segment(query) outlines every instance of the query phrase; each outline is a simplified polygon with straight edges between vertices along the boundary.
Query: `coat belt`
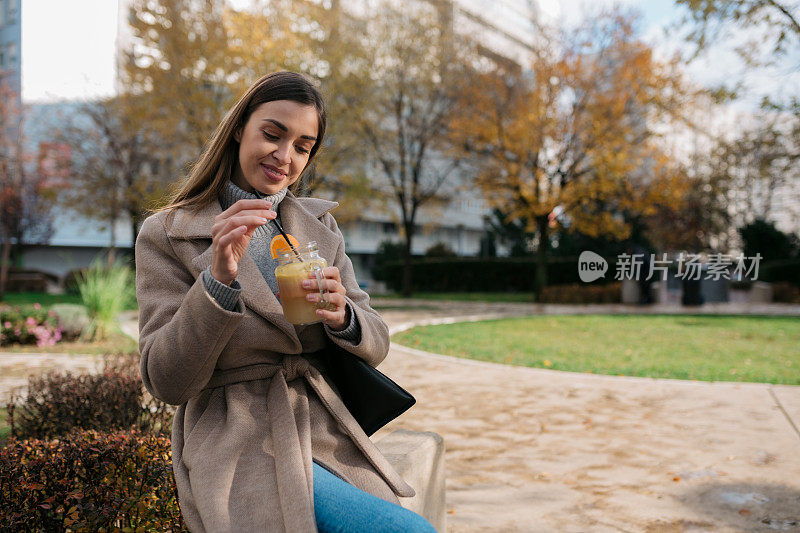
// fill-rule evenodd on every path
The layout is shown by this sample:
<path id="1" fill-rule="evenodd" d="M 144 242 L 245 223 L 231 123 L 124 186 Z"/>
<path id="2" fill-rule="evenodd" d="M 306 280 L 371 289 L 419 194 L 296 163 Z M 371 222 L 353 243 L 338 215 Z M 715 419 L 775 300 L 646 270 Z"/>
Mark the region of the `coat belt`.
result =
<path id="1" fill-rule="evenodd" d="M 298 505 L 307 505 L 313 510 L 313 480 L 296 475 L 300 471 L 305 472 L 301 443 L 289 397 L 287 382 L 302 377 L 314 389 L 324 406 L 354 443 L 382 476 L 397 496 L 409 497 L 415 494 L 414 489 L 406 483 L 368 437 L 337 394 L 330 386 L 318 369 L 305 357 L 300 355 L 287 355 L 280 364 L 263 363 L 229 370 L 215 371 L 205 389 L 211 389 L 242 382 L 272 378 L 267 395 L 268 406 L 267 414 L 271 428 L 279 493 L 287 531 L 305 531 L 308 527 L 301 513 L 297 513 Z M 308 501 L 299 502 L 295 499 L 289 500 L 288 494 L 308 494 Z M 281 486 L 282 482 L 292 486 Z"/>

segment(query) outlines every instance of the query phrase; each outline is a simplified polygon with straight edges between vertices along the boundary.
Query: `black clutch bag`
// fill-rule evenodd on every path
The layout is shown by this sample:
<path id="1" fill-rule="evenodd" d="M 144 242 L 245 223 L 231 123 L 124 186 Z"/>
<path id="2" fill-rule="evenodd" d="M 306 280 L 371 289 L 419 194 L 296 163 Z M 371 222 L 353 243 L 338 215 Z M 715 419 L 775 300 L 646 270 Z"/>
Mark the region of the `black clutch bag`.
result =
<path id="1" fill-rule="evenodd" d="M 368 436 L 373 434 L 379 429 L 414 405 L 416 401 L 414 397 L 388 377 L 358 357 L 332 343 L 325 352 L 325 365 L 328 376 L 338 390 L 344 404 Z"/>

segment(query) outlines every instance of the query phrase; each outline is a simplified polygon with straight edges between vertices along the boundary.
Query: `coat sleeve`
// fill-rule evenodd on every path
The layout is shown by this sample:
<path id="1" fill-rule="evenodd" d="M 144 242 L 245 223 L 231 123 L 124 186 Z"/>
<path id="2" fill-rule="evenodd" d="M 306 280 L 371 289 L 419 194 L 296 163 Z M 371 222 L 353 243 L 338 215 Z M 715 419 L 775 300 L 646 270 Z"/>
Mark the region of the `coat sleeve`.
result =
<path id="1" fill-rule="evenodd" d="M 205 288 L 201 274 L 195 278 L 175 254 L 162 221 L 155 215 L 145 219 L 135 245 L 136 269 L 136 290 L 139 309 L 139 344 L 141 355 L 141 373 L 145 387 L 156 397 L 172 405 L 183 404 L 202 390 L 210 379 L 220 354 L 244 316 L 242 304 L 238 301 L 234 312 L 223 309 Z"/>
<path id="2" fill-rule="evenodd" d="M 361 358 L 374 367 L 384 360 L 388 353 L 390 341 L 388 327 L 381 317 L 369 304 L 369 295 L 359 287 L 351 261 L 345 252 L 344 238 L 334 218 L 329 212 L 320 219 L 327 227 L 337 235 L 338 244 L 333 265 L 339 268 L 342 283 L 346 290 L 346 299 L 350 303 L 361 330 L 360 342 L 356 344 L 333 334 L 327 335 L 335 344 Z"/>

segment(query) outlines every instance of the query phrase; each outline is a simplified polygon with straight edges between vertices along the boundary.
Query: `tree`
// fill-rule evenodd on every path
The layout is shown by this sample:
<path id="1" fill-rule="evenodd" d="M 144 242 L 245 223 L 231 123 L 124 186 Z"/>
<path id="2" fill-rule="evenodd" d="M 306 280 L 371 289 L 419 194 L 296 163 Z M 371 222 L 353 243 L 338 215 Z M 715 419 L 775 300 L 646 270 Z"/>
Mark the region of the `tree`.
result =
<path id="1" fill-rule="evenodd" d="M 111 250 L 108 256 L 109 268 L 114 264 L 114 227 L 118 221 L 124 218 L 130 222 L 134 240 L 149 208 L 166 194 L 168 183 L 157 176 L 155 171 L 163 165 L 163 159 L 169 156 L 163 153 L 159 142 L 136 129 L 130 122 L 131 107 L 137 107 L 138 96 L 124 95 L 82 105 L 68 127 L 59 134 L 60 140 L 71 146 L 72 158 L 72 170 L 69 185 L 60 191 L 59 199 L 66 207 L 80 210 L 84 215 L 104 223 L 112 228 Z"/>
<path id="2" fill-rule="evenodd" d="M 246 86 L 243 68 L 234 51 L 256 44 L 250 41 L 241 43 L 228 33 L 229 26 L 226 22 L 226 3 L 207 0 L 135 0 L 131 5 L 128 19 L 133 36 L 133 46 L 124 53 L 121 74 L 124 93 L 138 98 L 130 101 L 130 125 L 137 130 L 147 129 L 164 142 L 168 142 L 179 162 L 178 168 L 198 155 L 206 141 L 233 100 Z M 237 23 L 236 28 L 242 30 L 242 25 Z"/>
<path id="3" fill-rule="evenodd" d="M 222 2 L 186 0 L 138 0 L 132 3 L 130 18 L 134 45 L 125 56 L 123 75 L 125 93 L 132 96 L 128 122 L 134 130 L 161 141 L 161 149 L 170 153 L 171 164 L 161 164 L 160 171 L 163 181 L 175 179 L 197 157 L 225 111 L 257 79 L 270 71 L 295 70 L 322 81 L 329 116 L 325 147 L 305 176 L 297 194 L 319 193 L 333 196 L 343 202 L 336 217 L 341 223 L 355 218 L 364 204 L 375 198 L 375 191 L 368 181 L 364 168 L 362 139 L 357 136 L 348 115 L 362 103 L 363 89 L 359 81 L 342 68 L 346 55 L 356 53 L 355 35 L 340 26 L 352 24 L 350 17 L 340 17 L 339 3 L 326 4 L 310 1 L 269 0 L 255 1 L 248 9 L 236 10 Z"/>
<path id="4" fill-rule="evenodd" d="M 477 180 L 491 206 L 502 210 L 507 220 L 525 222 L 525 231 L 536 233 L 538 290 L 546 284 L 546 263 L 552 230 L 562 227 L 593 237 L 626 238 L 630 232 L 630 215 L 651 216 L 658 205 L 677 206 L 688 186 L 686 177 L 660 146 L 655 128 L 688 103 L 688 95 L 675 61 L 663 62 L 656 59 L 651 48 L 635 37 L 632 17 L 616 11 L 596 16 L 561 41 L 537 50 L 529 72 L 519 72 L 499 66 L 489 70 L 463 94 L 468 112 L 458 117 L 454 128 L 461 133 L 464 150 L 482 157 L 483 164 Z"/>
<path id="5" fill-rule="evenodd" d="M 455 152 L 456 137 L 450 126 L 459 110 L 459 93 L 468 82 L 468 69 L 471 47 L 454 35 L 445 16 L 430 4 L 424 2 L 404 4 L 401 9 L 389 2 L 378 4 L 372 15 L 365 18 L 365 29 L 359 35 L 361 44 L 347 58 L 347 67 L 351 76 L 361 82 L 363 100 L 348 116 L 350 127 L 356 130 L 372 164 L 385 183 L 385 190 L 398 213 L 404 241 L 402 291 L 406 296 L 411 294 L 411 256 L 419 210 L 443 203 L 447 198 L 445 183 L 451 180 L 461 161 Z"/>
<path id="6" fill-rule="evenodd" d="M 533 243 L 535 238 L 535 232 L 526 230 L 530 225 L 526 220 L 518 218 L 513 219 L 509 219 L 504 211 L 496 206 L 487 217 L 486 221 L 490 228 L 491 233 L 496 236 L 499 242 L 509 247 L 509 255 L 512 257 L 522 257 L 531 255 L 531 243 Z"/>
<path id="7" fill-rule="evenodd" d="M 696 54 L 701 52 L 711 42 L 731 36 L 736 28 L 758 27 L 760 39 L 746 43 L 736 49 L 737 53 L 752 65 L 766 62 L 755 55 L 766 45 L 772 57 L 767 63 L 777 58 L 793 53 L 800 45 L 800 20 L 797 13 L 797 6 L 780 0 L 676 0 L 677 5 L 685 7 L 688 11 L 685 22 L 691 22 L 693 27 L 685 38 L 696 45 Z"/>
<path id="8" fill-rule="evenodd" d="M 800 239 L 795 235 L 782 232 L 776 228 L 775 224 L 761 219 L 757 219 L 738 230 L 744 245 L 744 255 L 748 257 L 754 257 L 759 253 L 764 261 L 788 259 L 796 257 L 800 251 Z"/>
<path id="9" fill-rule="evenodd" d="M 41 177 L 29 169 L 27 154 L 23 151 L 23 111 L 19 105 L 18 94 L 5 82 L 0 82 L 0 207 L 0 281 L 0 301 L 4 299 L 11 259 L 15 250 L 27 243 L 36 242 L 46 242 L 52 232 L 49 215 L 49 206 Z"/>
<path id="10" fill-rule="evenodd" d="M 329 3 L 304 0 L 290 2 L 290 9 L 281 10 L 281 20 L 290 18 L 297 48 L 303 51 L 295 68 L 319 80 L 324 94 L 328 118 L 325 145 L 301 184 L 298 194 L 327 196 L 340 202 L 335 214 L 340 225 L 362 218 L 365 210 L 372 208 L 384 210 L 386 204 L 380 184 L 370 176 L 370 152 L 364 149 L 364 137 L 360 129 L 353 126 L 353 117 L 363 116 L 369 104 L 370 84 L 365 84 L 361 76 L 365 54 L 362 37 L 369 23 L 369 17 L 359 18 L 343 11 L 342 2 L 335 0 Z"/>
<path id="11" fill-rule="evenodd" d="M 731 201 L 736 225 L 741 227 L 756 218 L 768 218 L 775 204 L 773 197 L 790 194 L 797 196 L 800 185 L 797 164 L 800 159 L 800 100 L 796 96 L 784 102 L 773 102 L 771 96 L 763 99 L 761 114 L 756 117 L 757 125 L 746 128 L 734 138 L 719 139 L 715 144 L 713 156 L 718 158 L 720 167 L 711 171 L 714 176 L 726 175 L 731 182 Z M 742 40 L 749 34 L 755 37 L 737 44 L 735 51 L 751 67 L 772 66 L 785 59 L 794 62 L 790 68 L 793 72 L 800 69 L 795 52 L 800 46 L 800 14 L 797 3 L 780 0 L 676 0 L 676 4 L 685 7 L 688 13 L 683 21 L 691 24 L 685 39 L 695 45 L 695 56 L 699 55 L 713 42 L 735 39 Z M 783 206 L 791 206 L 793 202 L 785 202 Z M 789 213 L 795 219 L 798 213 Z"/>
<path id="12" fill-rule="evenodd" d="M 775 111 L 765 112 L 756 117 L 756 123 L 750 127 L 743 127 L 732 139 L 719 139 L 716 148 L 720 161 L 715 173 L 724 175 L 733 183 L 731 201 L 737 207 L 734 219 L 735 224 L 740 227 L 758 219 L 770 219 L 776 214 L 781 197 L 786 198 L 792 192 L 795 196 L 795 201 L 800 190 L 800 149 L 796 143 L 800 140 L 800 115 L 792 116 Z M 782 209 L 795 211 L 792 215 L 796 217 L 799 213 L 789 200 Z"/>

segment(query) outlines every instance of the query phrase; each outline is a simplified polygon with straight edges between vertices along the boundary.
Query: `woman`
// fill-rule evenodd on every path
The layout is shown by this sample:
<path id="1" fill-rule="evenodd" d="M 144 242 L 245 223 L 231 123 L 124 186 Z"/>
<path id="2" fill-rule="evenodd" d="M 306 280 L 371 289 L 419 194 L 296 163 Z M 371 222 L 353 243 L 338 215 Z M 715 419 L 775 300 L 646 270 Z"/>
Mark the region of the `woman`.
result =
<path id="1" fill-rule="evenodd" d="M 197 163 L 168 206 L 146 219 L 136 241 L 137 297 L 139 302 L 141 370 L 145 386 L 155 396 L 178 407 L 172 427 L 172 456 L 181 507 L 187 524 L 192 531 L 433 531 L 428 521 L 398 505 L 398 496 L 411 496 L 415 493 L 374 446 L 322 375 L 323 365 L 314 354 L 333 342 L 376 367 L 386 356 L 389 343 L 387 326 L 369 304 L 369 296 L 358 287 L 341 232 L 329 211 L 339 204 L 321 199 L 299 198 L 290 193 L 322 144 L 327 123 L 323 101 L 315 87 L 299 73 L 281 72 L 267 75 L 254 84 L 226 115 Z M 277 216 L 285 229 L 302 243 L 316 241 L 329 266 L 323 272 L 330 305 L 316 312 L 325 322 L 297 327 L 286 321 L 276 295 L 275 264 L 267 251 Z M 320 301 L 317 280 L 305 281 L 309 301 Z"/>

